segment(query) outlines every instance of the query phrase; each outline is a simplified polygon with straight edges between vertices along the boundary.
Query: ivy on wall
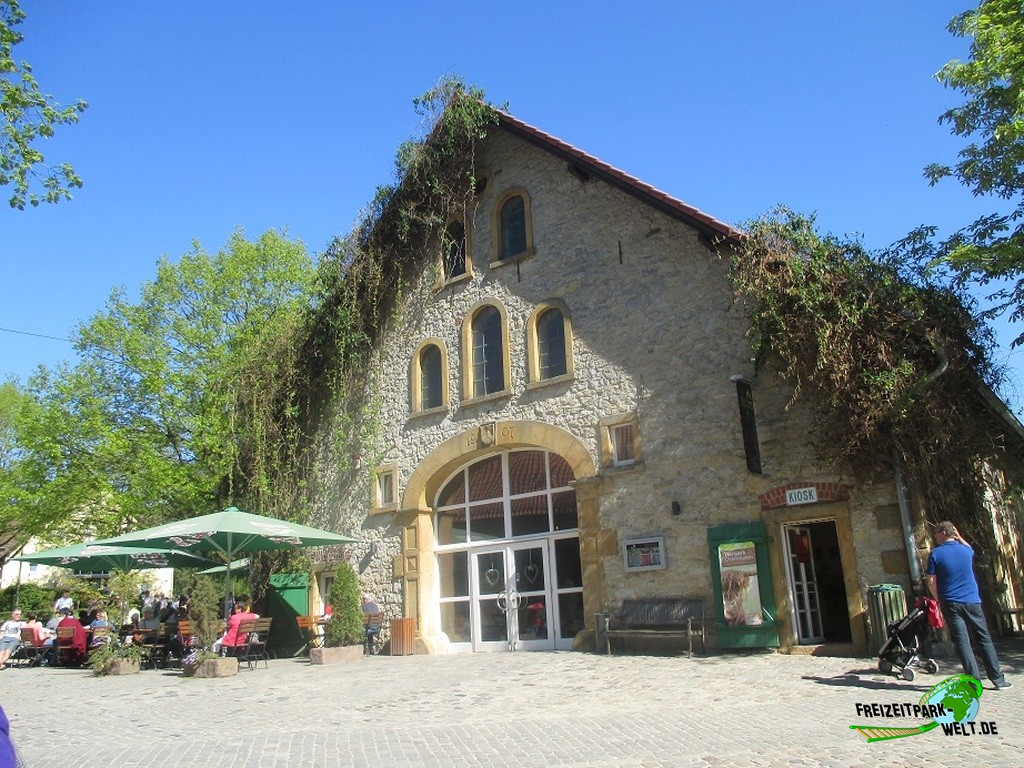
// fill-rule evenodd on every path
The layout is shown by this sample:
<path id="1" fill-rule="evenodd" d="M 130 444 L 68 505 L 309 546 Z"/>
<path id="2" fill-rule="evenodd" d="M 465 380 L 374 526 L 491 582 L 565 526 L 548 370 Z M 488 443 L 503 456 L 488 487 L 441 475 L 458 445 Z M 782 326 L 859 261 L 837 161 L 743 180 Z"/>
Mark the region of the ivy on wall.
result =
<path id="1" fill-rule="evenodd" d="M 1000 372 L 991 364 L 992 334 L 974 312 L 971 300 L 901 254 L 870 255 L 858 241 L 818 234 L 813 218 L 781 208 L 746 225 L 746 238 L 731 254 L 731 279 L 746 308 L 756 369 L 772 366 L 793 388 L 792 400 L 804 399 L 813 405 L 815 421 L 814 444 L 820 456 L 836 467 L 850 466 L 863 477 L 891 473 L 894 459 L 902 464 L 929 522 L 953 519 L 970 539 L 991 547 L 991 525 L 982 525 L 985 499 L 984 462 L 1004 452 L 1005 427 L 995 423 L 980 394 L 999 383 Z"/>

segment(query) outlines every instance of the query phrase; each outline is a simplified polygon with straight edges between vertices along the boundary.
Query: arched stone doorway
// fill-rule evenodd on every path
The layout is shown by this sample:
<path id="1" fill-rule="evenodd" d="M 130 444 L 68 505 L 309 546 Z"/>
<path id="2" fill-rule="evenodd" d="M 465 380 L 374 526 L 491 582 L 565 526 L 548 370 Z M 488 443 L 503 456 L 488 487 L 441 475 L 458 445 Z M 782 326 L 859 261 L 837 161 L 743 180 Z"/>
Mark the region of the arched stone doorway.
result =
<path id="1" fill-rule="evenodd" d="M 429 652 L 566 648 L 600 598 L 600 571 L 584 544 L 597 528 L 596 495 L 585 485 L 578 494 L 579 481 L 595 476 L 593 458 L 576 438 L 561 428 L 533 422 L 496 422 L 472 429 L 442 443 L 421 462 L 407 483 L 402 505 L 403 551 L 395 573 L 402 578 L 406 616 L 416 616 L 419 636 Z"/>

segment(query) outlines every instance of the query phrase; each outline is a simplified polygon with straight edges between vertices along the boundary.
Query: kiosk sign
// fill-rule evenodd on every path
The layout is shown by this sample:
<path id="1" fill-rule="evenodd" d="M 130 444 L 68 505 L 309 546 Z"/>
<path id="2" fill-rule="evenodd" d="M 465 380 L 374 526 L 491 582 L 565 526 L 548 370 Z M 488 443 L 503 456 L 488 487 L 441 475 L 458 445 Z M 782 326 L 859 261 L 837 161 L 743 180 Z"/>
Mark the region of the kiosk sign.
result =
<path id="1" fill-rule="evenodd" d="M 805 504 L 816 503 L 818 500 L 816 487 L 812 486 L 806 488 L 790 489 L 786 491 L 786 502 L 787 506 L 792 506 Z"/>

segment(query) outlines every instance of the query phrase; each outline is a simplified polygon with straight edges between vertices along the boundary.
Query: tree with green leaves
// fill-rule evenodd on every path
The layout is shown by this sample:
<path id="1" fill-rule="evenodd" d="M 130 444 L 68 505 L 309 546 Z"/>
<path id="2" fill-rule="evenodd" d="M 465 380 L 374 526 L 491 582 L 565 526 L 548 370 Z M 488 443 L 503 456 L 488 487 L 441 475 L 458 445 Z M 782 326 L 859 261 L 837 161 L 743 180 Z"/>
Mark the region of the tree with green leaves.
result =
<path id="1" fill-rule="evenodd" d="M 18 455 L 9 467 L 0 468 L 0 488 L 12 491 L 0 500 L 0 530 L 17 530 L 22 537 L 41 536 L 54 541 L 80 540 L 87 531 L 98 537 L 120 532 L 127 526 L 144 526 L 209 511 L 234 502 L 239 491 L 240 454 L 254 439 L 246 432 L 252 422 L 239 414 L 250 397 L 244 386 L 272 386 L 243 376 L 243 371 L 265 370 L 268 382 L 274 378 L 273 351 L 308 312 L 315 267 L 304 246 L 272 231 L 251 242 L 237 231 L 222 250 L 212 255 L 197 246 L 177 262 L 161 259 L 154 281 L 143 284 L 139 301 L 130 301 L 123 290 L 114 290 L 105 310 L 77 329 L 78 364 L 51 372 L 43 369 L 26 384 L 30 402 L 20 409 L 15 429 Z"/>
<path id="2" fill-rule="evenodd" d="M 941 83 L 964 94 L 966 101 L 940 115 L 940 122 L 950 125 L 953 134 L 972 140 L 960 151 L 955 165 L 931 164 L 924 171 L 932 185 L 947 177 L 956 178 L 977 196 L 994 196 L 1008 203 L 981 217 L 942 240 L 935 240 L 936 227 L 918 227 L 901 245 L 900 251 L 952 266 L 963 279 L 974 279 L 993 288 L 994 312 L 1010 311 L 1012 320 L 1024 318 L 1024 8 L 1019 0 L 983 0 L 978 7 L 954 17 L 948 27 L 953 36 L 971 38 L 970 60 L 949 62 L 936 74 Z M 1014 346 L 1024 343 L 1024 333 L 1014 340 Z"/>
<path id="3" fill-rule="evenodd" d="M 39 141 L 54 136 L 56 126 L 78 123 L 79 116 L 87 107 L 87 103 L 80 100 L 69 106 L 62 105 L 41 91 L 28 62 L 14 59 L 14 48 L 24 37 L 15 29 L 26 17 L 17 0 L 0 0 L 0 187 L 13 183 L 13 192 L 9 202 L 12 207 L 22 209 L 28 204 L 36 206 L 41 202 L 55 203 L 71 197 L 71 189 L 82 187 L 82 181 L 68 162 L 49 166 L 38 146 Z"/>

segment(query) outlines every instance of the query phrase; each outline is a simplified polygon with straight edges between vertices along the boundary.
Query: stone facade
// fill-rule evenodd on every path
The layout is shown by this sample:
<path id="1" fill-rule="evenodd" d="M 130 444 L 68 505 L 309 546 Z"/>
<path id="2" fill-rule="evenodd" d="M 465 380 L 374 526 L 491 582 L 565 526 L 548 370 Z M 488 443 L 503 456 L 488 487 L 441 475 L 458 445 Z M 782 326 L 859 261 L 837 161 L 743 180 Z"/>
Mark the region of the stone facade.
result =
<path id="1" fill-rule="evenodd" d="M 910 575 L 893 477 L 866 480 L 823 467 L 810 446 L 813 418 L 778 380 L 753 370 L 743 310 L 727 282 L 727 265 L 687 217 L 634 179 L 617 185 L 568 165 L 563 144 L 528 139 L 505 126 L 522 126 L 510 119 L 492 132 L 476 152 L 477 176 L 488 179 L 467 227 L 470 276 L 443 284 L 438 268 L 426 269 L 379 342 L 368 387 L 381 409 L 376 451 L 354 475 L 325 479 L 320 523 L 362 538 L 351 550 L 365 589 L 373 591 L 387 616 L 415 616 L 422 647 L 435 652 L 451 649 L 439 618 L 432 508 L 440 486 L 464 465 L 503 450 L 540 447 L 566 459 L 575 474 L 585 624 L 592 628 L 595 611 L 614 611 L 626 596 L 704 596 L 713 639 L 719 593 L 709 561 L 708 528 L 737 523 L 764 522 L 771 571 L 758 576 L 771 584 L 781 645 L 799 645 L 785 535 L 791 526 L 823 523 L 842 565 L 834 584 L 848 604 L 838 633 L 846 644 L 863 648 L 867 585 L 885 581 L 909 587 Z M 472 313 L 487 303 L 502 311 L 510 387 L 498 396 L 466 399 L 465 334 Z M 528 334 L 532 315 L 548 301 L 563 309 L 571 329 L 571 374 L 540 384 L 530 379 Z M 496 205 L 510 189 L 527 195 L 533 248 L 522 258 L 497 264 L 494 254 Z M 413 360 L 426 339 L 444 349 L 449 403 L 419 415 L 411 398 Z M 758 475 L 747 470 L 734 376 L 751 382 L 762 471 Z M 640 538 L 664 539 L 664 568 L 626 571 L 621 543 Z M 636 461 L 624 467 L 610 466 L 607 425 L 625 419 L 636 423 Z M 396 503 L 380 507 L 374 499 L 374 470 L 384 467 L 396 477 Z M 789 505 L 786 490 L 815 488 L 816 501 Z M 323 441 L 333 440 L 334 429 L 324 429 Z"/>

